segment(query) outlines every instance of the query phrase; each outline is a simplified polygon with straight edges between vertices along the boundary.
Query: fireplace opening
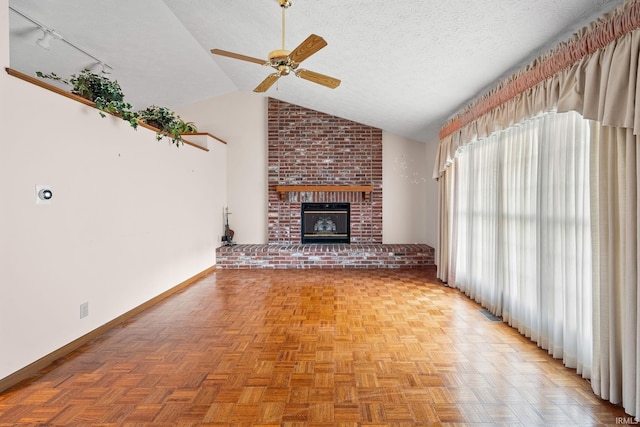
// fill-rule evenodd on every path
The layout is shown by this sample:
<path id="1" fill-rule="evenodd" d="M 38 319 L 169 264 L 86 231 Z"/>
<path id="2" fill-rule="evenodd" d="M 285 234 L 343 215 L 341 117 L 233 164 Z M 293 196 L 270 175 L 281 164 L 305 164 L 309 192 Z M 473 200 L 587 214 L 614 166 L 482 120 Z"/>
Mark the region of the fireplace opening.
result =
<path id="1" fill-rule="evenodd" d="M 302 243 L 350 243 L 350 203 L 302 203 L 301 213 Z"/>

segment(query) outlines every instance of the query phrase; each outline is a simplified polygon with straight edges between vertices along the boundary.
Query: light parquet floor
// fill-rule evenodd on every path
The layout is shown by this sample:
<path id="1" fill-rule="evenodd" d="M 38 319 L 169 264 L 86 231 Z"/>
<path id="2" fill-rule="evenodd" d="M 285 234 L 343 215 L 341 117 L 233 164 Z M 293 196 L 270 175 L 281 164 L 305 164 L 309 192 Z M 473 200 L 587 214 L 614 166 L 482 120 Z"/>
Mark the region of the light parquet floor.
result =
<path id="1" fill-rule="evenodd" d="M 219 270 L 65 357 L 32 379 L 0 394 L 0 425 L 113 425 L 340 426 L 493 425 L 517 426 L 550 425 L 566 426 L 611 425 L 631 420 L 622 409 L 602 401 L 592 394 L 589 383 L 503 323 L 488 321 L 479 311 L 480 307 L 456 290 L 439 285 L 432 270 Z"/>

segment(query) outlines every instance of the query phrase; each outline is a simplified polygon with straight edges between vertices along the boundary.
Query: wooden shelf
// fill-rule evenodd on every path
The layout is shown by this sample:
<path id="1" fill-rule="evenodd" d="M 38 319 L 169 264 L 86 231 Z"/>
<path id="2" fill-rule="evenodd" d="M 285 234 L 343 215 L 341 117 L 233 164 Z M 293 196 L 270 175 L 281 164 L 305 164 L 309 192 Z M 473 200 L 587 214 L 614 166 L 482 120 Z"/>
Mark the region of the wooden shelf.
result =
<path id="1" fill-rule="evenodd" d="M 280 200 L 285 200 L 286 193 L 291 192 L 361 192 L 365 201 L 369 201 L 370 194 L 373 190 L 373 186 L 368 185 L 360 186 L 342 186 L 320 185 L 277 185 L 276 190 L 280 196 Z"/>
<path id="2" fill-rule="evenodd" d="M 229 144 L 224 140 L 210 133 L 206 132 L 195 132 L 193 133 L 184 133 L 180 134 L 183 136 L 192 137 L 199 137 L 201 136 L 210 137 L 224 144 Z"/>
<path id="3" fill-rule="evenodd" d="M 5 70 L 7 74 L 63 96 L 81 103 L 93 108 L 96 108 L 95 103 L 82 97 L 43 81 L 40 79 L 7 67 Z M 227 145 L 227 142 L 211 134 L 202 132 L 197 132 L 195 133 L 186 133 L 181 135 L 186 136 L 196 136 L 207 135 Z M 207 147 L 183 138 L 182 141 L 185 144 L 206 151 L 210 151 Z M 167 134 L 156 128 L 141 121 L 138 121 L 139 126 L 153 131 L 157 133 L 161 133 Z M 110 114 L 119 117 L 118 115 L 107 112 L 103 112 L 106 114 Z"/>

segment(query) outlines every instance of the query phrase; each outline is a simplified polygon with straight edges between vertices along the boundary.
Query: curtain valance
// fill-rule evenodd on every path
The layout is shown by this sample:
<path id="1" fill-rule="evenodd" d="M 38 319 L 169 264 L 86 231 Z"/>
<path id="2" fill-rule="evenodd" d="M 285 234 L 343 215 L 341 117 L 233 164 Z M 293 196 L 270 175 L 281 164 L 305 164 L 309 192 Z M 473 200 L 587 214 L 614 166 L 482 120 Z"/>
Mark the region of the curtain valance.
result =
<path id="1" fill-rule="evenodd" d="M 627 0 L 623 4 L 573 35 L 569 41 L 560 44 L 557 48 L 538 58 L 522 70 L 500 83 L 496 87 L 460 112 L 443 127 L 440 133 L 440 143 L 432 178 L 438 179 L 453 159 L 457 150 L 466 144 L 555 108 L 558 112 L 577 111 L 588 119 L 596 120 L 605 125 L 633 129 L 633 134 L 640 135 L 640 108 L 636 110 L 635 105 L 640 105 L 640 88 L 638 84 L 638 66 L 640 46 L 640 0 Z"/>

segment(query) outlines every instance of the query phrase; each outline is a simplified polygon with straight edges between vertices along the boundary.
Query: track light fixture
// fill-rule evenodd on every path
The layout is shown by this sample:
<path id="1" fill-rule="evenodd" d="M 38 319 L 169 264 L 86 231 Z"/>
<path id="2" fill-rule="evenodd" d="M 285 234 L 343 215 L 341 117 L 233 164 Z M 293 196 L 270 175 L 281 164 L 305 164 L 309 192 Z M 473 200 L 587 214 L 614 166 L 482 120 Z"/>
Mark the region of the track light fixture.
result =
<path id="1" fill-rule="evenodd" d="M 48 50 L 50 49 L 50 43 L 53 38 L 52 34 L 49 32 L 43 29 L 44 34 L 42 38 L 41 38 L 36 41 L 36 44 L 45 49 Z"/>
<path id="2" fill-rule="evenodd" d="M 101 68 L 101 73 L 104 74 L 111 74 L 111 72 L 112 68 L 107 64 L 101 61 L 100 60 L 99 64 Z"/>
<path id="3" fill-rule="evenodd" d="M 34 24 L 38 26 L 43 33 L 43 36 L 36 41 L 36 44 L 44 49 L 50 50 L 51 45 L 51 41 L 55 39 L 63 42 L 69 46 L 89 57 L 96 61 L 101 67 L 102 73 L 109 74 L 113 68 L 109 65 L 88 52 L 67 40 L 60 34 L 54 30 L 51 29 L 20 11 L 9 5 L 9 9 Z"/>
<path id="4" fill-rule="evenodd" d="M 49 50 L 51 41 L 55 39 L 63 40 L 63 36 L 58 33 L 43 26 L 39 27 L 43 32 L 43 37 L 37 40 L 36 44 L 45 49 Z"/>

